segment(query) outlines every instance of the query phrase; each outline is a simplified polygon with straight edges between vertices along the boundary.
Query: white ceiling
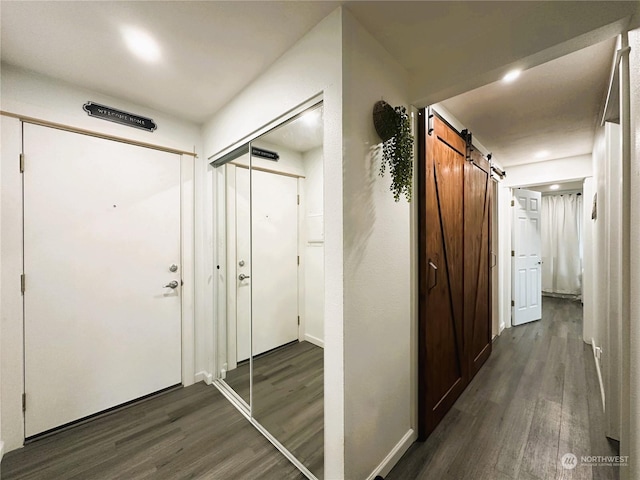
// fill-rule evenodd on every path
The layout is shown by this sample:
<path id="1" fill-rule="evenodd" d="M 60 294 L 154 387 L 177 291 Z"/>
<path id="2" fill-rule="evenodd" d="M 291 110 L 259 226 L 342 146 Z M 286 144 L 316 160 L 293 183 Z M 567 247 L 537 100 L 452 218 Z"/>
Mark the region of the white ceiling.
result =
<path id="1" fill-rule="evenodd" d="M 411 102 L 421 107 L 497 80 L 509 68 L 515 65 L 534 71 L 532 67 L 614 35 L 625 23 L 625 18 L 638 10 L 639 1 L 544 2 L 318 1 L 126 1 L 42 1 L 0 1 L 1 24 L 1 56 L 5 62 L 200 123 L 215 113 L 336 7 L 343 3 L 412 76 Z M 524 122 L 498 122 L 493 131 L 504 128 L 504 136 L 485 132 L 462 108 L 452 107 L 472 130 L 497 156 L 505 153 L 505 137 L 514 148 L 522 141 L 521 151 L 531 149 L 533 129 L 539 126 L 529 115 Z M 119 32 L 124 24 L 144 29 L 160 43 L 161 59 L 157 64 L 143 63 L 132 56 L 126 48 Z M 571 93 L 567 108 L 576 109 L 575 114 L 547 115 L 543 129 L 565 131 L 565 138 L 585 129 L 585 117 L 594 110 L 577 102 L 577 93 Z M 544 89 L 536 88 L 537 110 L 551 112 L 558 99 L 552 95 L 565 84 L 568 71 L 553 75 Z M 503 92 L 493 96 L 493 111 L 511 112 L 521 99 Z M 593 86 L 602 79 L 603 55 L 579 87 Z M 573 65 L 577 68 L 595 62 L 589 57 Z M 604 47 L 593 51 L 602 56 Z"/>
<path id="2" fill-rule="evenodd" d="M 538 191 L 542 193 L 547 193 L 551 194 L 567 192 L 582 191 L 583 187 L 583 181 L 573 181 L 569 182 L 565 182 L 557 184 L 560 187 L 557 189 L 551 189 L 550 187 L 555 184 L 549 184 L 534 186 L 529 186 L 525 188 L 528 190 Z"/>
<path id="3" fill-rule="evenodd" d="M 515 67 L 526 69 L 611 37 L 627 25 L 629 15 L 637 14 L 635 22 L 640 22 L 640 1 L 628 1 L 598 0 L 592 1 L 361 1 L 347 2 L 349 10 L 411 74 L 411 100 L 417 106 L 421 107 L 438 102 L 501 78 L 506 71 Z"/>
<path id="4" fill-rule="evenodd" d="M 240 1 L 165 2 L 161 1 L 4 1 L 0 2 L 1 14 L 1 53 L 3 61 L 97 91 L 201 123 L 231 99 L 336 7 L 340 2 Z M 157 64 L 144 63 L 132 56 L 125 45 L 120 30 L 123 26 L 131 26 L 145 31 L 160 43 L 161 59 Z"/>
<path id="5" fill-rule="evenodd" d="M 603 107 L 614 56 L 615 38 L 600 43 L 524 71 L 519 78 L 512 83 L 498 81 L 441 102 L 443 106 L 463 123 L 481 143 L 491 150 L 495 159 L 504 167 L 527 163 L 592 153 L 595 129 Z"/>
<path id="6" fill-rule="evenodd" d="M 323 145 L 323 108 L 321 106 L 305 111 L 302 115 L 291 121 L 268 132 L 258 139 L 272 144 L 281 146 L 300 153 L 304 153 L 308 151 L 319 147 Z"/>

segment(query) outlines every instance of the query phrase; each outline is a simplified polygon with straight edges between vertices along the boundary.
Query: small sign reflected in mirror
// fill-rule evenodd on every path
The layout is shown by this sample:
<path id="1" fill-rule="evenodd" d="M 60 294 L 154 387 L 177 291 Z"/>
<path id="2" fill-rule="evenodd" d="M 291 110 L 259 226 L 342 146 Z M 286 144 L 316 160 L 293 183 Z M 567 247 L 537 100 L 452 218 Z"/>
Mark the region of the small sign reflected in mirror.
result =
<path id="1" fill-rule="evenodd" d="M 256 147 L 252 147 L 252 155 L 256 157 L 262 158 L 268 160 L 274 161 L 278 161 L 279 159 L 279 154 L 276 152 Z"/>

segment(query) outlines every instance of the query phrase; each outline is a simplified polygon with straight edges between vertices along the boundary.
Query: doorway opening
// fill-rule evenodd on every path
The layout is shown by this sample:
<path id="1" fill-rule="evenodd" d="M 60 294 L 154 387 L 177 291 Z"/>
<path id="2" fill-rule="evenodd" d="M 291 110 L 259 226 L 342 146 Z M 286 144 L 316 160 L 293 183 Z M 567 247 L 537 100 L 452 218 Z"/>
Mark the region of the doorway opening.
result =
<path id="1" fill-rule="evenodd" d="M 541 192 L 541 232 L 541 291 L 543 296 L 563 298 L 582 302 L 584 293 L 583 279 L 584 249 L 585 236 L 584 231 L 585 213 L 591 214 L 591 210 L 585 211 L 583 189 L 584 179 L 575 181 L 528 186 L 527 190 Z"/>

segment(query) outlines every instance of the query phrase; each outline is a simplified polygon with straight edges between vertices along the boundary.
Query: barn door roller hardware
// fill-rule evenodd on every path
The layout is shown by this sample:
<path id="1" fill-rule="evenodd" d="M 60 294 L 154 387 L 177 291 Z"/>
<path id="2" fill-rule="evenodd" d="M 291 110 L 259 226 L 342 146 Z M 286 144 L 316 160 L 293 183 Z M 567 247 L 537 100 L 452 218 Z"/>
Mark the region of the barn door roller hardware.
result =
<path id="1" fill-rule="evenodd" d="M 428 135 L 431 135 L 434 130 L 433 124 L 433 120 L 434 114 L 432 111 L 431 107 L 428 107 L 426 111 L 427 113 L 427 130 Z"/>
<path id="2" fill-rule="evenodd" d="M 467 129 L 463 129 L 465 130 L 462 130 L 460 135 L 465 142 L 467 149 L 468 153 L 469 152 L 473 150 L 472 139 L 472 133 Z M 467 160 L 471 160 L 471 156 L 467 155 Z"/>

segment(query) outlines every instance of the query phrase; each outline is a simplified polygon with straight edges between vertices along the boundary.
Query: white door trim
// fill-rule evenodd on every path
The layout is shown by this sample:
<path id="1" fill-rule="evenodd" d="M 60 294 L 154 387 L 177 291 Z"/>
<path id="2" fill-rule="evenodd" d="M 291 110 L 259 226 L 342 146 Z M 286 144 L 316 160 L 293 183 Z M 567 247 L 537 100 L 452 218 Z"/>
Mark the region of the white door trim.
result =
<path id="1" fill-rule="evenodd" d="M 38 118 L 0 110 L 0 115 L 17 119 L 22 123 L 27 123 L 51 128 L 55 129 L 118 142 L 171 153 L 183 156 L 185 155 L 197 158 L 197 154 L 195 153 L 154 144 L 134 140 L 123 137 L 102 133 L 97 131 L 79 128 Z"/>
<path id="2" fill-rule="evenodd" d="M 181 217 L 180 221 L 181 235 L 181 267 L 183 284 L 181 300 L 182 324 L 182 383 L 185 387 L 195 383 L 196 368 L 195 363 L 195 290 L 196 280 L 195 257 L 195 172 L 196 156 L 182 154 L 180 159 L 181 165 Z"/>

